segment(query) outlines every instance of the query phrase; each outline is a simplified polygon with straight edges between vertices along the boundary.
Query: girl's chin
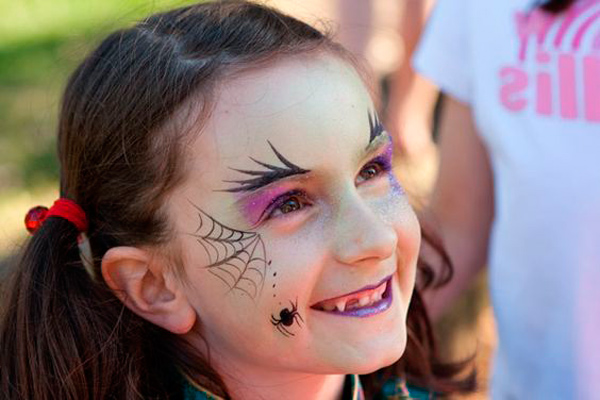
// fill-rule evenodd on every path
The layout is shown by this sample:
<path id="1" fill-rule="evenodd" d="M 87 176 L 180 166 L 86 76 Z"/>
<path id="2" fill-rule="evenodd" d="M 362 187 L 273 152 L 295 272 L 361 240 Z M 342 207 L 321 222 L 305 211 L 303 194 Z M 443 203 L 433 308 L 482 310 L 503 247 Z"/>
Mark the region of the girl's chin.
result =
<path id="1" fill-rule="evenodd" d="M 402 351 L 393 352 L 389 352 L 384 356 L 377 360 L 369 360 L 369 363 L 365 364 L 364 363 L 353 373 L 358 374 L 368 374 L 376 371 L 382 368 L 392 365 L 400 359 L 404 353 L 403 349 Z"/>
<path id="2" fill-rule="evenodd" d="M 333 373 L 341 374 L 368 374 L 393 364 L 399 360 L 403 355 L 405 351 L 406 341 L 406 335 L 390 344 L 375 348 L 364 349 L 364 352 L 357 352 L 350 357 L 344 356 L 339 365 L 339 369 Z"/>
<path id="3" fill-rule="evenodd" d="M 360 367 L 347 372 L 347 374 L 354 374 L 363 375 L 372 373 L 389 366 L 393 364 L 401 358 L 399 357 L 395 358 L 391 358 L 383 362 L 375 363 L 371 363 L 368 365 L 363 365 Z"/>

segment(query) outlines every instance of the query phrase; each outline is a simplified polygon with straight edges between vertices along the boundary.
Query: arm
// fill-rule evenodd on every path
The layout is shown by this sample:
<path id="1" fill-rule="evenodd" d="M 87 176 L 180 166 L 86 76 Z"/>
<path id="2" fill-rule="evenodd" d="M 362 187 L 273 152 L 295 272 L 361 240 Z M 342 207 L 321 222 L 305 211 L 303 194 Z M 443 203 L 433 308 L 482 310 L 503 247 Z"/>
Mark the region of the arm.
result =
<path id="1" fill-rule="evenodd" d="M 466 289 L 474 276 L 486 263 L 491 224 L 493 217 L 493 177 L 487 152 L 474 126 L 470 107 L 449 96 L 443 108 L 440 124 L 440 164 L 438 176 L 428 211 L 433 217 L 435 223 L 439 226 L 444 245 L 454 265 L 454 277 L 448 284 L 438 290 L 432 290 L 425 293 L 425 300 L 434 319 L 439 316 L 450 303 L 462 292 Z"/>
<path id="2" fill-rule="evenodd" d="M 399 31 L 403 46 L 404 52 L 399 68 L 394 72 L 391 78 L 390 100 L 388 109 L 387 124 L 396 139 L 397 146 L 403 155 L 416 160 L 422 155 L 426 155 L 434 149 L 431 133 L 431 120 L 438 92 L 432 84 L 415 73 L 410 64 L 411 59 L 434 1 L 430 0 L 408 0 L 404 2 L 404 8 Z"/>

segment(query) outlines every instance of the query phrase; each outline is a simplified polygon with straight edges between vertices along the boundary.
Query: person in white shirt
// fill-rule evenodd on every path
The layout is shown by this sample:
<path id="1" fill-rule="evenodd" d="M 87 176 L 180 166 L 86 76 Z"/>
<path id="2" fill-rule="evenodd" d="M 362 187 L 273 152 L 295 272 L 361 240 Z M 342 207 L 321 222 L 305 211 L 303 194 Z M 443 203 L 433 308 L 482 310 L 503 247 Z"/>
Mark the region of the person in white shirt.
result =
<path id="1" fill-rule="evenodd" d="M 431 18 L 414 61 L 417 70 L 435 82 L 448 97 L 441 120 L 440 135 L 440 171 L 431 201 L 430 209 L 440 225 L 445 242 L 455 266 L 455 276 L 449 285 L 431 295 L 428 300 L 434 315 L 467 286 L 470 280 L 487 262 L 493 304 L 497 320 L 499 343 L 494 361 L 490 395 L 494 399 L 599 399 L 600 393 L 600 169 L 598 158 L 600 147 L 600 0 L 550 1 L 542 4 L 526 0 L 485 1 L 475 0 L 440 0 Z"/>

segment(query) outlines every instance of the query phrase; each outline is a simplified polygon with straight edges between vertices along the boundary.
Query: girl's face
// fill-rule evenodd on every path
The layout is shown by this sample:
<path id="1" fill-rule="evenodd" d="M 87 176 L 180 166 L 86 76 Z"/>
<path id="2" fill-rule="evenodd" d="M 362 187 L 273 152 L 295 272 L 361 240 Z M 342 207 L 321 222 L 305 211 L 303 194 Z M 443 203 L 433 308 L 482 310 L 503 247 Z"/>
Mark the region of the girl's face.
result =
<path id="1" fill-rule="evenodd" d="M 402 356 L 406 341 L 406 315 L 414 283 L 420 232 L 417 219 L 391 169 L 391 140 L 381 126 L 366 88 L 352 67 L 334 57 L 315 56 L 279 62 L 271 67 L 253 70 L 224 84 L 210 119 L 192 145 L 187 178 L 168 203 L 168 211 L 174 221 L 187 281 L 185 294 L 201 322 L 195 326 L 206 339 L 213 361 L 222 368 L 327 374 L 366 373 L 390 364 Z"/>

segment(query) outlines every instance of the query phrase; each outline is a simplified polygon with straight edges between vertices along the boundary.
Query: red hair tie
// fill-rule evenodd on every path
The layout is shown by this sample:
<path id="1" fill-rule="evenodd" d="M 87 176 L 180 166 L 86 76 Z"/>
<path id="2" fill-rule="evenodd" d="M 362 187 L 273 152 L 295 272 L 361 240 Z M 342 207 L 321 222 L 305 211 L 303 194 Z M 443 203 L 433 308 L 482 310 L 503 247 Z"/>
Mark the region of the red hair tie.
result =
<path id="1" fill-rule="evenodd" d="M 86 232 L 88 227 L 88 223 L 86 215 L 82 208 L 78 204 L 71 200 L 66 198 L 60 198 L 54 202 L 53 206 L 49 209 L 42 206 L 37 206 L 30 209 L 25 218 L 25 225 L 28 231 L 33 234 L 41 227 L 46 219 L 50 217 L 59 217 L 67 220 L 77 227 L 78 232 Z"/>

